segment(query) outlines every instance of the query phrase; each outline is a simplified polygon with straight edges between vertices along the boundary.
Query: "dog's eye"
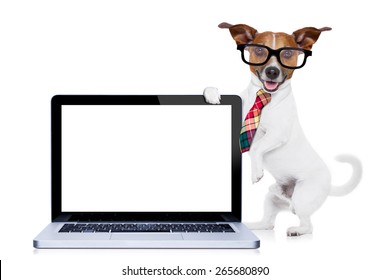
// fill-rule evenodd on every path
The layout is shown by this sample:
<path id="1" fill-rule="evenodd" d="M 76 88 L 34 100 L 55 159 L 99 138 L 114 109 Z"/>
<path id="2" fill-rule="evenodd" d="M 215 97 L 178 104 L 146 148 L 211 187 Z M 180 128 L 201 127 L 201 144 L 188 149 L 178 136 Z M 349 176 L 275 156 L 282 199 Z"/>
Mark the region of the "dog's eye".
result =
<path id="1" fill-rule="evenodd" d="M 288 59 L 292 57 L 293 55 L 293 51 L 291 50 L 284 50 L 282 53 L 283 58 Z"/>
<path id="2" fill-rule="evenodd" d="M 266 49 L 261 47 L 255 47 L 254 49 L 254 53 L 258 56 L 265 56 L 266 54 Z"/>

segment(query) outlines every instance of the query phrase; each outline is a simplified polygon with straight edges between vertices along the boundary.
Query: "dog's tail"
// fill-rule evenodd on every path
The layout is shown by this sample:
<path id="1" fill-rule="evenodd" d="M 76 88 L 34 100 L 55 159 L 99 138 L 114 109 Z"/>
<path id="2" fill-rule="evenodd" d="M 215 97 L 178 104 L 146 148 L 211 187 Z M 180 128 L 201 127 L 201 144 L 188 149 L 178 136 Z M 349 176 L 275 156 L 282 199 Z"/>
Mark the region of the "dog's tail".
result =
<path id="1" fill-rule="evenodd" d="M 363 170 L 362 165 L 359 159 L 352 155 L 340 155 L 336 157 L 336 161 L 348 163 L 352 166 L 353 170 L 352 175 L 348 182 L 341 186 L 332 186 L 330 193 L 330 196 L 343 196 L 348 194 L 354 190 L 359 183 L 362 177 L 362 174 Z"/>

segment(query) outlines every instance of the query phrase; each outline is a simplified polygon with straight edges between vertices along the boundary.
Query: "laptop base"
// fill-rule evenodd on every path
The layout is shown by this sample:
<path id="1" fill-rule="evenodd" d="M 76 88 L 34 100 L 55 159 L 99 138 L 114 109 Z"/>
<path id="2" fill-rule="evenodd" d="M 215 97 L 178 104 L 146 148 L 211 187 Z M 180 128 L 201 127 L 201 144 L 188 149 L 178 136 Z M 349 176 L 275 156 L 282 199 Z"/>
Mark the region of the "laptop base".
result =
<path id="1" fill-rule="evenodd" d="M 244 226 L 240 223 L 228 223 L 237 231 L 233 233 L 154 233 L 62 233 L 59 232 L 64 223 L 50 223 L 33 241 L 33 246 L 39 249 L 72 248 L 76 249 L 87 248 L 218 248 L 222 249 L 235 248 L 239 248 L 254 249 L 260 247 L 260 242 L 258 238 Z"/>

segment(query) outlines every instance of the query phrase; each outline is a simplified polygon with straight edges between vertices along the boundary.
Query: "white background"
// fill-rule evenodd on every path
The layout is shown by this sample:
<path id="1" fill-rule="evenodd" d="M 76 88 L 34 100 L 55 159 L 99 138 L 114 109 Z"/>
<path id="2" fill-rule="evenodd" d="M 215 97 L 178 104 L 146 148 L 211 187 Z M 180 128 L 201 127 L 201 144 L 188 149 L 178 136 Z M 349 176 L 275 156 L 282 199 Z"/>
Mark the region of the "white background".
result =
<path id="1" fill-rule="evenodd" d="M 121 106 L 117 105 L 87 106 L 70 106 L 64 105 L 62 111 L 62 209 L 66 212 L 90 211 L 101 212 L 121 211 L 148 212 L 198 212 L 211 211 L 220 212 L 231 211 L 231 106 L 167 106 Z M 210 151 L 210 140 L 216 141 L 220 144 Z M 218 121 L 218 126 L 212 125 L 210 121 L 214 116 Z"/>
<path id="2" fill-rule="evenodd" d="M 390 193 L 388 178 L 389 137 L 388 128 L 390 92 L 388 88 L 389 46 L 388 28 L 390 24 L 385 1 L 374 0 L 370 1 L 200 1 L 15 1 L 0 1 L 0 95 L 1 148 L 0 203 L 1 211 L 0 252 L 3 279 L 67 279 L 71 278 L 122 279 L 121 270 L 126 265 L 155 267 L 166 266 L 201 267 L 209 269 L 218 266 L 270 266 L 270 279 L 378 279 L 388 278 L 389 224 L 388 198 Z M 329 164 L 336 184 L 347 180 L 350 170 L 332 160 L 335 154 L 347 152 L 359 156 L 364 165 L 364 177 L 357 189 L 346 197 L 328 199 L 323 207 L 313 216 L 314 234 L 300 238 L 286 238 L 286 228 L 298 222 L 292 214 L 280 214 L 274 232 L 256 232 L 262 240 L 261 249 L 255 250 L 33 250 L 32 239 L 50 220 L 50 98 L 55 94 L 201 94 L 205 86 L 216 86 L 225 94 L 238 93 L 246 87 L 249 80 L 248 67 L 242 63 L 228 31 L 216 28 L 221 21 L 250 24 L 260 31 L 266 30 L 291 32 L 304 26 L 333 27 L 332 31 L 322 34 L 304 68 L 296 71 L 292 83 L 302 125 L 312 144 Z M 261 216 L 264 193 L 273 179 L 267 174 L 259 184 L 251 186 L 248 159 L 244 156 L 244 220 L 256 220 Z M 209 276 L 196 279 L 215 279 Z M 219 144 L 210 141 L 210 147 Z"/>

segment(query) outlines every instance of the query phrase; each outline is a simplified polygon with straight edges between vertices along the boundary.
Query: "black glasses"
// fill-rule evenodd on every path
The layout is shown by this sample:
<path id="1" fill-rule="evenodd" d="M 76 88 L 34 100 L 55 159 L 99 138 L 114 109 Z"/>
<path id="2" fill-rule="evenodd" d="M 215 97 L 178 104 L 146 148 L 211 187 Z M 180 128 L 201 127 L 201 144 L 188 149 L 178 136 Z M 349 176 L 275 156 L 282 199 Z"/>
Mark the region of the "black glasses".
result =
<path id="1" fill-rule="evenodd" d="M 293 69 L 297 69 L 301 68 L 305 65 L 307 57 L 312 55 L 312 51 L 298 48 L 286 47 L 275 50 L 263 45 L 255 44 L 241 44 L 237 46 L 237 49 L 241 51 L 241 56 L 243 61 L 247 64 L 254 66 L 260 66 L 266 64 L 271 57 L 271 56 L 275 56 L 281 65 L 286 68 Z"/>

